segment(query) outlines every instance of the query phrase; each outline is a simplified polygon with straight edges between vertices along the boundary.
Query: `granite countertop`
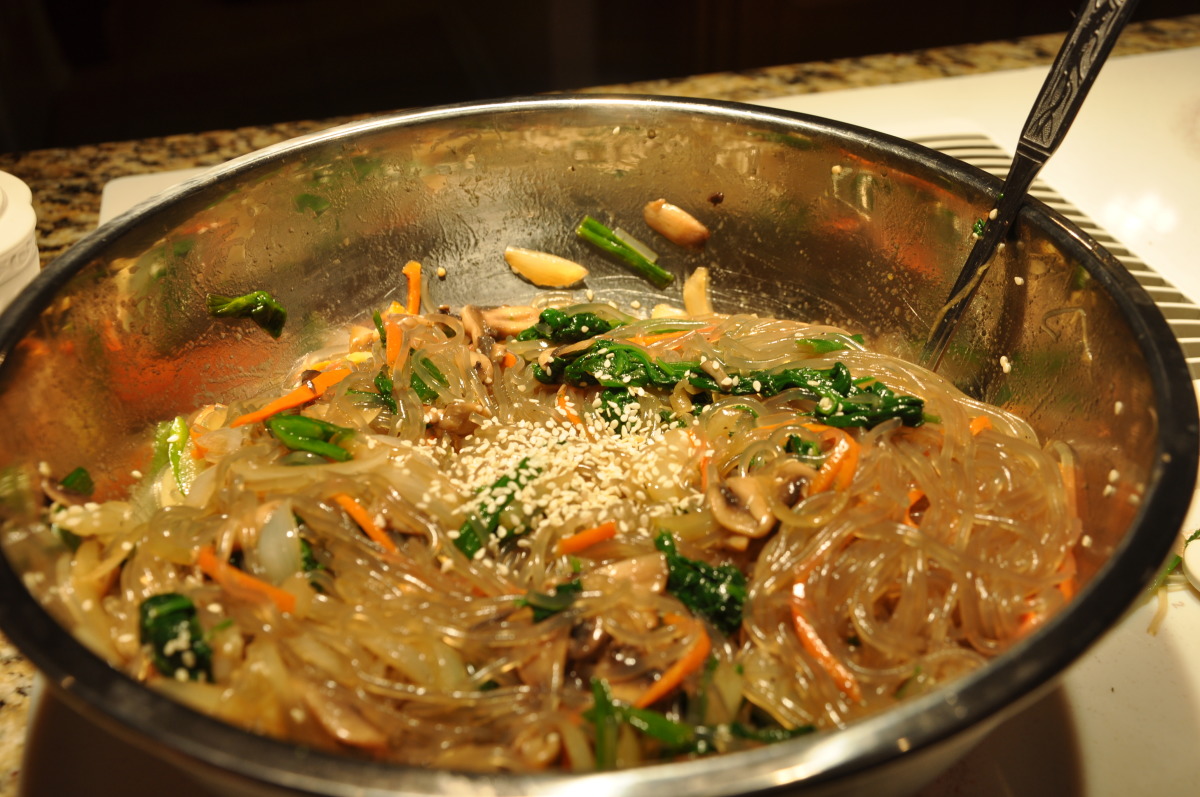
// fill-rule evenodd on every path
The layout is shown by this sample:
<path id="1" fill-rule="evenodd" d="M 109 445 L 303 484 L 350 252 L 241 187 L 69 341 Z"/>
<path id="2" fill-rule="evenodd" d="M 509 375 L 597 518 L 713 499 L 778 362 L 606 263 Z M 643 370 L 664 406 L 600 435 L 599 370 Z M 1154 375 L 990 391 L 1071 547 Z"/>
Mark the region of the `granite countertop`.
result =
<path id="1" fill-rule="evenodd" d="M 16 175 L 31 187 L 38 219 L 38 242 L 43 266 L 96 226 L 102 190 L 111 179 L 130 175 L 214 165 L 277 142 L 363 117 L 349 116 L 93 145 L 15 153 L 0 153 L 0 170 Z M 1063 36 L 1057 33 L 1012 40 L 836 60 L 588 88 L 587 93 L 619 92 L 742 100 L 882 85 L 1050 64 Z M 17 790 L 34 668 L 0 636 L 0 797 L 11 797 Z M 1127 28 L 1112 53 L 1117 56 L 1200 46 L 1200 13 L 1177 18 L 1136 23 Z"/>

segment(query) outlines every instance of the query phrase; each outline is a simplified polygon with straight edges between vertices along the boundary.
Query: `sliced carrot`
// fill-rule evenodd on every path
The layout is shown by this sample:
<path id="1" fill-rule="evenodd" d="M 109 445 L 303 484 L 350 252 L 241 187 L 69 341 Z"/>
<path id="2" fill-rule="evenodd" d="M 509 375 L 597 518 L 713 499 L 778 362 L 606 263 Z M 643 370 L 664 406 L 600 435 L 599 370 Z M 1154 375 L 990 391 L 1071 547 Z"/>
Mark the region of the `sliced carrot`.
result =
<path id="1" fill-rule="evenodd" d="M 557 544 L 557 555 L 568 555 L 580 552 L 591 546 L 615 536 L 617 532 L 617 525 L 615 521 L 608 521 L 597 526 L 580 531 L 567 537 L 561 538 Z"/>
<path id="2" fill-rule="evenodd" d="M 853 438 L 843 430 L 818 424 L 804 424 L 805 427 L 818 432 L 823 441 L 832 443 L 832 447 L 827 451 L 825 460 L 809 487 L 809 495 L 814 494 L 831 488 L 846 489 L 852 481 L 857 467 L 860 446 Z"/>
<path id="3" fill-rule="evenodd" d="M 421 264 L 416 261 L 408 261 L 402 270 L 407 279 L 407 311 L 411 316 L 420 314 L 421 290 Z"/>
<path id="4" fill-rule="evenodd" d="M 707 632 L 699 622 L 696 622 L 698 635 L 685 651 L 681 657 L 664 672 L 659 679 L 652 684 L 635 700 L 633 705 L 638 708 L 645 708 L 657 702 L 678 688 L 687 676 L 703 667 L 711 650 L 711 640 Z M 685 619 L 672 615 L 666 619 L 680 621 Z"/>
<path id="5" fill-rule="evenodd" d="M 517 363 L 517 357 L 510 352 L 505 352 L 501 362 L 503 367 L 507 368 L 515 366 Z"/>
<path id="6" fill-rule="evenodd" d="M 791 612 L 794 628 L 803 647 L 830 676 L 840 691 L 856 702 L 862 699 L 861 687 L 852 672 L 839 660 L 835 657 L 809 620 L 808 616 L 812 608 L 810 603 L 803 595 L 802 589 L 792 591 Z"/>
<path id="7" fill-rule="evenodd" d="M 918 524 L 913 519 L 911 513 L 914 506 L 925 497 L 925 493 L 918 488 L 913 488 L 908 491 L 907 497 L 908 501 L 908 506 L 906 510 L 904 523 L 915 528 Z"/>
<path id="8" fill-rule="evenodd" d="M 648 346 L 666 340 L 679 339 L 692 333 L 704 335 L 715 330 L 715 326 L 709 325 L 707 326 L 690 329 L 659 333 L 650 335 L 640 335 L 627 338 L 627 342 L 642 346 Z"/>
<path id="9" fill-rule="evenodd" d="M 320 373 L 310 381 L 311 388 L 306 384 L 256 410 L 238 417 L 231 424 L 231 428 L 263 421 L 282 411 L 300 406 L 320 396 L 331 387 L 337 384 L 352 373 L 351 369 L 334 369 Z"/>
<path id="10" fill-rule="evenodd" d="M 340 492 L 332 495 L 331 499 L 341 507 L 370 538 L 390 553 L 398 553 L 398 548 L 388 534 L 376 524 L 364 507 L 350 495 Z"/>
<path id="11" fill-rule="evenodd" d="M 972 435 L 977 435 L 984 431 L 993 427 L 990 418 L 985 415 L 975 416 L 970 422 L 969 428 Z"/>
<path id="12" fill-rule="evenodd" d="M 253 576 L 219 559 L 212 545 L 202 547 L 198 553 L 196 563 L 200 570 L 224 589 L 232 593 L 250 593 L 271 600 L 281 612 L 290 613 L 295 610 L 296 597 L 291 593 Z"/>
<path id="13" fill-rule="evenodd" d="M 203 427 L 194 424 L 189 427 L 189 435 L 192 446 L 192 456 L 196 459 L 203 459 L 207 452 L 207 448 L 199 443 L 199 437 L 208 432 L 209 430 Z"/>
<path id="14" fill-rule="evenodd" d="M 1057 586 L 1066 601 L 1071 600 L 1078 591 L 1078 580 L 1077 575 L 1078 571 L 1076 558 L 1073 551 L 1068 550 L 1058 570 L 1066 577 Z"/>
<path id="15" fill-rule="evenodd" d="M 556 405 L 563 416 L 572 424 L 579 425 L 583 423 L 579 415 L 575 412 L 567 398 L 567 388 L 564 386 L 559 389 L 556 400 Z"/>
<path id="16" fill-rule="evenodd" d="M 389 368 L 394 372 L 396 363 L 402 350 L 403 336 L 403 331 L 398 321 L 393 317 L 384 318 L 384 327 L 386 335 L 386 344 L 385 359 Z"/>

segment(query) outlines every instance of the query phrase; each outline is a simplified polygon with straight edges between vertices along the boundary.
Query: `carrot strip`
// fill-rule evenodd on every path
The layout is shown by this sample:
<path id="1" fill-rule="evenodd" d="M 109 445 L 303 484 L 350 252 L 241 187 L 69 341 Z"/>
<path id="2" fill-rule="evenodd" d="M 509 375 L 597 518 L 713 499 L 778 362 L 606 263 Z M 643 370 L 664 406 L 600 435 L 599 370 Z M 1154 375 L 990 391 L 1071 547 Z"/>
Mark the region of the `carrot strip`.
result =
<path id="1" fill-rule="evenodd" d="M 913 519 L 911 513 L 913 508 L 921 499 L 925 497 L 925 493 L 918 488 L 913 488 L 908 491 L 907 497 L 908 501 L 908 506 L 905 513 L 904 523 L 915 528 L 918 524 Z"/>
<path id="2" fill-rule="evenodd" d="M 282 411 L 300 406 L 318 397 L 352 373 L 351 369 L 335 369 L 319 374 L 311 380 L 311 388 L 306 384 L 256 410 L 238 417 L 231 423 L 231 427 L 260 422 Z"/>
<path id="3" fill-rule="evenodd" d="M 281 612 L 290 613 L 295 610 L 296 597 L 291 593 L 253 576 L 217 558 L 214 548 L 210 545 L 201 548 L 198 553 L 196 563 L 200 570 L 224 589 L 234 593 L 252 593 L 271 600 Z"/>
<path id="4" fill-rule="evenodd" d="M 678 688 L 687 676 L 703 667 L 711 650 L 711 640 L 706 630 L 697 622 L 698 635 L 680 658 L 665 671 L 659 679 L 652 684 L 634 701 L 633 705 L 638 708 L 645 708 L 655 703 Z"/>
<path id="5" fill-rule="evenodd" d="M 823 441 L 834 443 L 828 452 L 825 460 L 809 487 L 809 495 L 814 494 L 831 488 L 846 489 L 853 479 L 857 466 L 860 446 L 850 435 L 839 429 L 817 424 L 805 424 L 806 428 L 818 432 Z"/>
<path id="6" fill-rule="evenodd" d="M 407 279 L 407 312 L 411 315 L 418 315 L 420 311 L 421 293 L 421 264 L 416 261 L 408 261 L 402 270 Z"/>
<path id="7" fill-rule="evenodd" d="M 208 429 L 195 425 L 191 425 L 189 429 L 189 435 L 192 446 L 192 456 L 198 460 L 204 459 L 207 452 L 207 448 L 199 443 L 199 437 L 208 432 Z"/>
<path id="8" fill-rule="evenodd" d="M 505 352 L 501 362 L 503 367 L 509 368 L 515 366 L 517 363 L 517 357 L 510 352 Z"/>
<path id="9" fill-rule="evenodd" d="M 582 425 L 582 420 L 579 415 L 575 413 L 567 399 L 566 394 L 566 388 L 564 385 L 558 392 L 556 400 L 556 405 L 564 417 L 571 423 L 577 425 Z"/>
<path id="10" fill-rule="evenodd" d="M 808 600 L 803 597 L 802 591 L 793 590 L 791 604 L 791 612 L 794 628 L 803 647 L 830 676 L 840 691 L 856 702 L 862 699 L 861 688 L 852 672 L 834 656 L 807 617 L 812 607 Z"/>
<path id="11" fill-rule="evenodd" d="M 1077 574 L 1078 570 L 1076 558 L 1073 551 L 1068 550 L 1058 570 L 1066 576 L 1057 586 L 1066 601 L 1071 600 L 1078 591 L 1078 583 Z"/>
<path id="12" fill-rule="evenodd" d="M 398 548 L 388 534 L 376 524 L 362 505 L 348 494 L 339 492 L 332 495 L 331 499 L 336 503 L 359 525 L 369 538 L 391 553 L 398 553 Z"/>
<path id="13" fill-rule="evenodd" d="M 974 417 L 970 422 L 969 428 L 972 435 L 977 435 L 984 431 L 993 427 L 991 419 L 984 415 Z"/>
<path id="14" fill-rule="evenodd" d="M 389 369 L 395 370 L 395 364 L 402 350 L 403 332 L 399 323 L 394 317 L 388 317 L 383 320 L 386 337 L 385 360 Z"/>
<path id="15" fill-rule="evenodd" d="M 561 538 L 557 544 L 557 555 L 567 555 L 577 553 L 585 549 L 615 536 L 617 532 L 617 525 L 615 521 L 608 521 L 597 526 L 580 531 L 567 537 Z"/>
<path id="16" fill-rule="evenodd" d="M 704 335 L 715 330 L 715 326 L 710 325 L 704 327 L 660 333 L 649 335 L 640 335 L 627 338 L 627 342 L 642 346 L 648 346 L 661 341 L 667 340 L 678 339 L 693 333 Z"/>

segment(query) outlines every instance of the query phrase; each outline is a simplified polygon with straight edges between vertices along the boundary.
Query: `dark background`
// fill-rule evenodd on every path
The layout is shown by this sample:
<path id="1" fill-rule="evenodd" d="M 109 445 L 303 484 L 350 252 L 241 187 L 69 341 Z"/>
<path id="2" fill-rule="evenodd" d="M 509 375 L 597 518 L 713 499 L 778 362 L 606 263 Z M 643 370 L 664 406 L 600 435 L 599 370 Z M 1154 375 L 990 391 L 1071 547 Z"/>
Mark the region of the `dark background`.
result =
<path id="1" fill-rule="evenodd" d="M 1080 0 L 599 0 L 453 1 L 365 0 L 0 0 L 0 151 L 13 151 L 361 113 L 503 96 L 966 43 L 1066 30 Z M 1200 12 L 1200 0 L 1141 0 L 1134 19 L 1152 19 Z"/>

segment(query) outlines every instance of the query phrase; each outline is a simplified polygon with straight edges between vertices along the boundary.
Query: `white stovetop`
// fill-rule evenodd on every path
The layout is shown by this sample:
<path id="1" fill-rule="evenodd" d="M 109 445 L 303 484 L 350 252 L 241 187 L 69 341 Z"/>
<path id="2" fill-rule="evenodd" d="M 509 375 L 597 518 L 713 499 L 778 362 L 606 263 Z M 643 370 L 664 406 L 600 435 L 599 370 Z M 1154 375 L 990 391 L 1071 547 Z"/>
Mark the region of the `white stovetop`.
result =
<path id="1" fill-rule="evenodd" d="M 921 793 L 920 797 L 1120 797 L 1200 794 L 1200 767 L 1194 763 L 1200 734 L 1200 595 L 1188 588 L 1170 593 L 1170 611 L 1157 636 L 1147 632 L 1155 607 L 1149 600 L 1131 609 L 1125 620 L 1080 660 L 1051 694 L 992 733 L 979 748 Z M 1200 48 L 1110 60 L 1062 147 L 1045 168 L 1041 177 L 1051 186 L 1192 299 L 1200 302 L 1200 268 L 1193 239 L 1200 211 L 1195 191 L 1200 185 Z M 761 104 L 838 119 L 906 137 L 981 132 L 1011 152 L 1046 70 L 1038 68 L 874 88 L 777 98 Z M 191 173 L 176 173 L 120 179 L 106 186 L 101 215 L 105 220 Z M 50 769 L 62 748 L 35 732 L 30 739 L 28 767 Z M 120 793 L 133 797 L 159 793 L 133 782 Z M 79 793 L 95 784 L 83 767 L 79 767 Z M 1200 512 L 1195 504 L 1184 528 L 1200 526 Z M 69 724 L 60 720 L 41 726 L 63 732 Z M 119 777 L 120 768 L 110 768 L 106 778 Z"/>

